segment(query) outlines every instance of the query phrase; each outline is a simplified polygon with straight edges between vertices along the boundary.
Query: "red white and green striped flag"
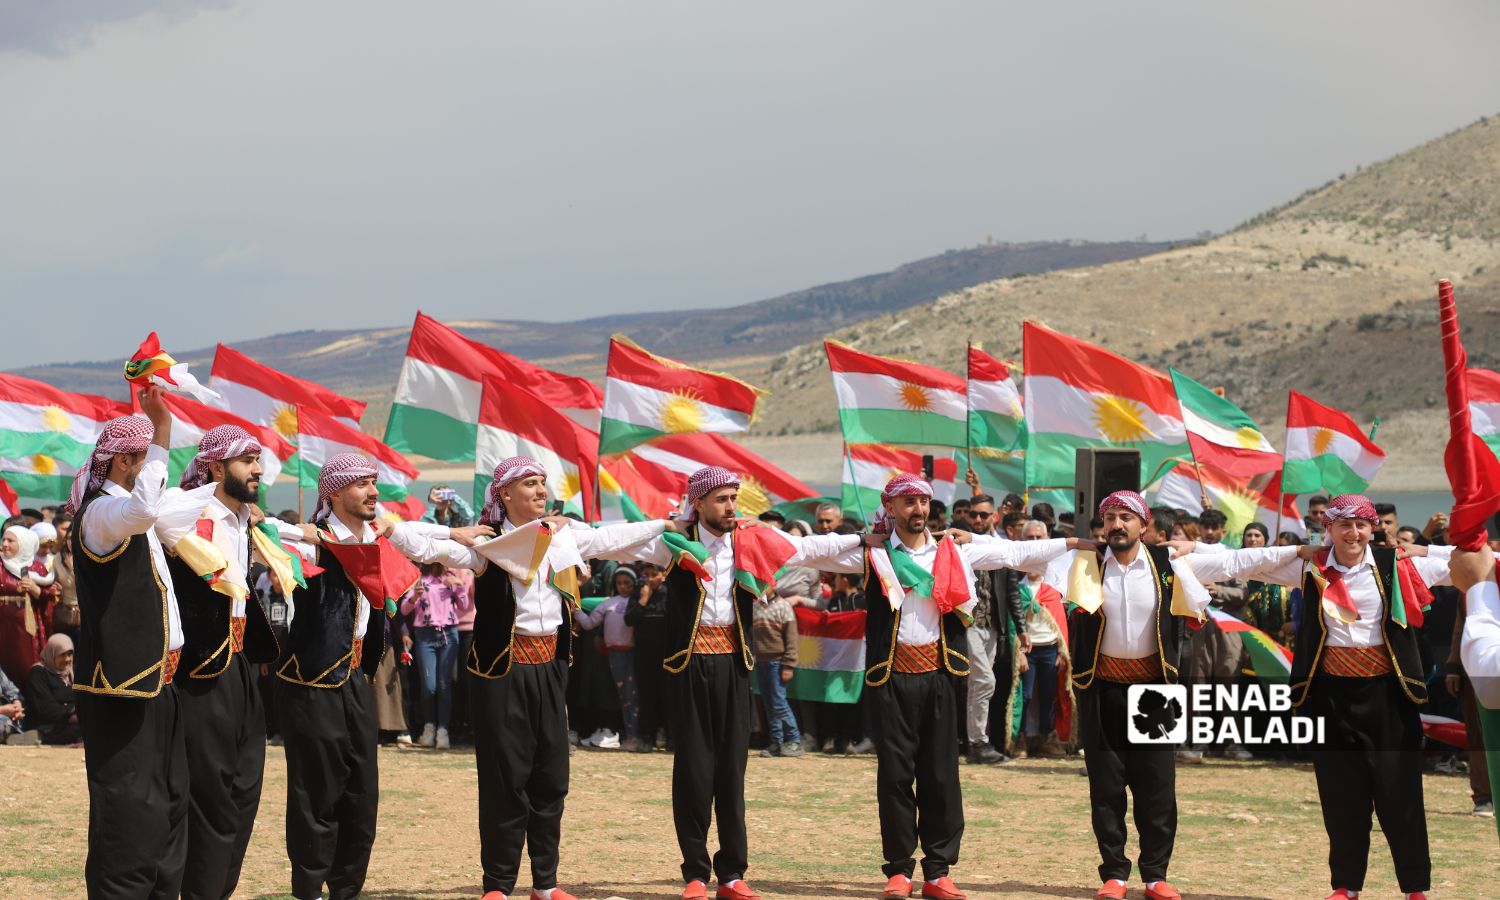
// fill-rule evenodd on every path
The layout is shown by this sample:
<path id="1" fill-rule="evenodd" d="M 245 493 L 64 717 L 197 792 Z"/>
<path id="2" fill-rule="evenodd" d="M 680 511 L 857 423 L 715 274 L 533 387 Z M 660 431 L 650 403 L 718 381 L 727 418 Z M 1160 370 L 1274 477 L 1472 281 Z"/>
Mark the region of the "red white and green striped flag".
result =
<path id="1" fill-rule="evenodd" d="M 1251 481 L 1231 476 L 1204 464 L 1196 468 L 1190 463 L 1180 462 L 1158 482 L 1156 496 L 1158 504 L 1185 511 L 1195 516 L 1204 512 L 1203 495 L 1207 494 L 1212 507 L 1226 515 L 1226 543 L 1237 545 L 1245 526 L 1251 522 L 1260 522 L 1270 531 L 1273 543 L 1279 531 L 1291 531 L 1305 537 L 1306 527 L 1292 497 L 1282 495 L 1276 474 Z"/>
<path id="2" fill-rule="evenodd" d="M 1484 369 L 1470 368 L 1466 370 L 1472 431 L 1484 441 L 1486 445 L 1500 458 L 1500 373 Z"/>
<path id="3" fill-rule="evenodd" d="M 871 522 L 881 506 L 881 494 L 889 480 L 897 474 L 922 474 L 923 454 L 909 449 L 877 444 L 852 444 L 847 447 L 842 489 L 841 504 L 847 510 L 855 511 Z M 958 474 L 956 461 L 950 457 L 934 456 L 932 483 L 934 498 L 950 504 L 956 495 Z"/>
<path id="4" fill-rule="evenodd" d="M 1175 369 L 1169 370 L 1187 432 L 1191 452 L 1196 461 L 1230 475 L 1248 477 L 1282 468 L 1282 459 L 1252 419 L 1234 403 Z"/>
<path id="5" fill-rule="evenodd" d="M 929 447 L 965 447 L 967 442 L 969 414 L 966 397 L 967 387 L 965 380 L 943 370 L 912 362 L 863 353 L 837 341 L 827 340 L 824 344 L 833 379 L 844 441 L 849 444 L 887 444 Z"/>
<path id="6" fill-rule="evenodd" d="M 1238 634 L 1249 655 L 1254 676 L 1263 682 L 1285 682 L 1289 679 L 1292 656 L 1291 651 L 1277 642 L 1265 632 L 1219 609 L 1210 606 L 1207 611 L 1210 619 L 1226 634 Z"/>
<path id="7" fill-rule="evenodd" d="M 258 362 L 233 348 L 220 344 L 216 348 L 209 384 L 222 398 L 214 404 L 244 419 L 273 428 L 284 437 L 291 438 L 297 433 L 296 411 L 299 406 L 322 412 L 358 429 L 366 403 L 342 395 L 314 382 L 293 376 Z"/>
<path id="8" fill-rule="evenodd" d="M 208 430 L 221 425 L 235 425 L 251 433 L 261 444 L 262 483 L 266 486 L 274 484 L 296 452 L 296 448 L 273 428 L 247 420 L 224 410 L 172 393 L 163 393 L 163 399 L 172 416 L 169 453 L 169 486 L 178 483 L 186 469 L 196 455 L 203 436 Z"/>
<path id="9" fill-rule="evenodd" d="M 71 393 L 41 382 L 9 374 L 0 374 L 0 473 L 20 496 L 42 500 L 63 500 L 68 497 L 74 475 L 87 462 L 104 424 L 111 419 L 130 413 L 130 405 L 100 396 Z"/>
<path id="10" fill-rule="evenodd" d="M 860 697 L 865 673 L 865 611 L 829 612 L 795 607 L 799 636 L 797 669 L 787 686 L 788 697 L 799 700 L 835 703 L 856 703 Z"/>
<path id="11" fill-rule="evenodd" d="M 687 492 L 687 478 L 708 464 L 724 466 L 741 476 L 737 507 L 742 515 L 757 516 L 778 504 L 816 495 L 813 489 L 762 457 L 730 439 L 719 434 L 702 433 L 670 436 L 635 448 L 630 452 L 635 470 L 659 490 L 680 499 Z"/>
<path id="12" fill-rule="evenodd" d="M 592 431 L 598 427 L 602 392 L 586 379 L 554 372 L 466 337 L 418 311 L 385 432 L 385 441 L 394 449 L 451 462 L 474 461 L 484 378 L 495 377 L 527 390 Z"/>
<path id="13" fill-rule="evenodd" d="M 517 455 L 533 457 L 546 470 L 549 491 L 554 499 L 566 502 L 577 499 L 583 518 L 594 522 L 598 517 L 595 479 L 597 475 L 596 434 L 553 407 L 547 401 L 506 380 L 491 377 L 484 379 L 475 454 L 474 498 L 477 509 L 482 509 L 495 466 L 505 459 Z"/>
<path id="14" fill-rule="evenodd" d="M 967 399 L 969 431 L 968 448 L 955 456 L 960 473 L 974 468 L 982 487 L 990 493 L 1024 492 L 1026 487 L 1024 465 L 1025 443 L 1025 420 L 1022 399 L 1010 375 L 1009 367 L 972 343 L 968 351 Z"/>
<path id="15" fill-rule="evenodd" d="M 1289 391 L 1283 490 L 1292 495 L 1325 492 L 1329 494 L 1360 493 L 1366 489 L 1385 461 L 1385 453 L 1363 431 L 1347 413 L 1321 404 L 1295 391 Z"/>
<path id="16" fill-rule="evenodd" d="M 373 461 L 377 467 L 376 481 L 382 506 L 399 511 L 404 519 L 420 513 L 422 505 L 420 500 L 410 497 L 410 483 L 418 477 L 419 471 L 400 453 L 373 437 L 323 413 L 300 407 L 297 411 L 298 431 L 296 442 L 301 463 L 299 471 L 302 486 L 316 489 L 318 476 L 324 463 L 333 456 L 342 453 L 360 453 Z"/>
<path id="17" fill-rule="evenodd" d="M 1053 488 L 1071 486 L 1074 481 L 1077 448 L 1132 448 L 1141 451 L 1143 485 L 1159 477 L 1166 461 L 1188 454 L 1187 434 L 1170 377 L 1090 343 L 1026 322 L 1024 326 L 1024 401 L 1027 433 L 1026 480 L 1029 486 Z"/>
<path id="18" fill-rule="evenodd" d="M 601 457 L 611 456 L 669 435 L 707 432 L 722 433 L 745 432 L 754 418 L 762 390 L 734 377 L 693 368 L 681 362 L 652 354 L 618 333 L 610 339 L 601 425 L 599 453 Z"/>

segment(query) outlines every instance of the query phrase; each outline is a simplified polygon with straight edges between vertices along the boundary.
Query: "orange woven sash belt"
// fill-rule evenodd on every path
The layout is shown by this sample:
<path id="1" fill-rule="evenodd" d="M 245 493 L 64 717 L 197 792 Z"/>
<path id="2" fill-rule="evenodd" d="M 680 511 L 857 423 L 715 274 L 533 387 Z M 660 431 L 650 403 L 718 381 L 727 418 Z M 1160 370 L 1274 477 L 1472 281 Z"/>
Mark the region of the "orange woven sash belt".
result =
<path id="1" fill-rule="evenodd" d="M 552 662 L 556 657 L 557 634 L 553 633 L 541 636 L 532 636 L 517 634 L 513 636 L 511 652 L 513 664 L 540 665 Z"/>
<path id="2" fill-rule="evenodd" d="M 244 637 L 246 625 L 246 618 L 242 616 L 231 617 L 230 646 L 231 653 L 242 653 L 244 646 Z"/>
<path id="3" fill-rule="evenodd" d="M 735 644 L 734 629 L 730 626 L 713 626 L 700 624 L 694 636 L 692 649 L 694 654 L 727 654 L 735 652 Z"/>
<path id="4" fill-rule="evenodd" d="M 935 642 L 929 644 L 917 645 L 897 643 L 892 666 L 895 671 L 908 674 L 915 674 L 936 671 L 939 667 L 939 644 Z"/>
<path id="5" fill-rule="evenodd" d="M 164 663 L 163 685 L 170 685 L 173 681 L 180 661 L 181 653 L 181 649 L 169 651 Z"/>
<path id="6" fill-rule="evenodd" d="M 1098 678 L 1112 682 L 1124 684 L 1137 684 L 1162 680 L 1161 654 L 1154 654 L 1148 657 L 1135 659 L 1125 659 L 1108 656 L 1101 653 L 1098 658 L 1096 674 Z"/>
<path id="7" fill-rule="evenodd" d="M 1321 674 L 1339 677 L 1374 677 L 1392 672 L 1392 665 L 1384 646 L 1357 647 L 1325 646 L 1319 665 L 1319 670 Z"/>
<path id="8" fill-rule="evenodd" d="M 350 664 L 350 669 L 356 669 L 360 667 L 362 663 L 363 638 L 354 638 L 352 645 L 352 652 Z"/>

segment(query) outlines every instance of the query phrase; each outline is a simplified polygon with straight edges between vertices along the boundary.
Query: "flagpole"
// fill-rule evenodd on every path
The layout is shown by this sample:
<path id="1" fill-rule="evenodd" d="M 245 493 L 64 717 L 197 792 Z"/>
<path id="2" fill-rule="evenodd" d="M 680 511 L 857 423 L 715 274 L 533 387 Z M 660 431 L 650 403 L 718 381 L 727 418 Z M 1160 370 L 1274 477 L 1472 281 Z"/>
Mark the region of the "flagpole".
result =
<path id="1" fill-rule="evenodd" d="M 843 443 L 843 450 L 850 482 L 852 486 L 857 508 L 867 528 L 872 524 L 869 520 L 863 505 L 853 467 L 848 443 L 846 439 Z"/>
<path id="2" fill-rule="evenodd" d="M 301 453 L 299 445 L 297 454 L 298 458 L 297 475 L 296 479 L 298 492 L 297 509 L 299 524 L 304 522 L 303 503 L 303 473 L 306 462 Z M 294 405 L 293 414 L 296 421 L 295 433 L 300 440 L 300 407 Z"/>

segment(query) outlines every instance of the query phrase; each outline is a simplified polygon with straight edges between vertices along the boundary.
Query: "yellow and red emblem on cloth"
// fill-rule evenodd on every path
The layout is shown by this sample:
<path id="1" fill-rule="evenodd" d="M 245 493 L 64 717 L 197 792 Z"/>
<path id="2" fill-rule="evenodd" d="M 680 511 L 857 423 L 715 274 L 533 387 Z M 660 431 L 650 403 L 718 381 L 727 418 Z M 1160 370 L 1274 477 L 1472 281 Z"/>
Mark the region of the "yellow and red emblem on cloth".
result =
<path id="1" fill-rule="evenodd" d="M 734 629 L 730 626 L 713 626 L 700 624 L 694 636 L 693 649 L 694 654 L 703 654 L 712 655 L 733 653 L 735 649 Z"/>

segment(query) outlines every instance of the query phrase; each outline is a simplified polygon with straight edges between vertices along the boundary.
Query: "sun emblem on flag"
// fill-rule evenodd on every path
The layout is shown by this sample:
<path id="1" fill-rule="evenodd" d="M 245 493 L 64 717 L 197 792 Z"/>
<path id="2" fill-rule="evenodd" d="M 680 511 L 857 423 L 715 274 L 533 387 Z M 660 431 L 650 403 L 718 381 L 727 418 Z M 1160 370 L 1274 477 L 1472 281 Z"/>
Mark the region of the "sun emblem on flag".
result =
<path id="1" fill-rule="evenodd" d="M 800 636 L 798 648 L 798 666 L 806 668 L 813 667 L 819 661 L 822 654 L 822 642 L 811 636 Z"/>
<path id="2" fill-rule="evenodd" d="M 49 405 L 43 409 L 41 414 L 42 424 L 49 430 L 55 432 L 65 432 L 69 430 L 71 425 L 71 419 L 67 413 L 56 405 Z"/>
<path id="3" fill-rule="evenodd" d="M 656 414 L 662 431 L 674 434 L 701 432 L 706 420 L 706 413 L 700 399 L 689 391 L 679 390 L 671 393 L 662 403 Z"/>
<path id="4" fill-rule="evenodd" d="M 1247 449 L 1256 449 L 1261 446 L 1262 438 L 1261 434 L 1255 427 L 1246 425 L 1239 428 L 1236 433 L 1236 437 L 1240 447 Z"/>
<path id="5" fill-rule="evenodd" d="M 747 515 L 757 516 L 771 508 L 771 500 L 768 490 L 752 477 L 742 477 L 738 492 L 737 506 L 740 513 Z"/>
<path id="6" fill-rule="evenodd" d="M 57 474 L 58 470 L 57 462 L 54 458 L 44 454 L 34 454 L 31 459 L 33 469 L 37 474 L 46 475 L 50 475 Z"/>
<path id="7" fill-rule="evenodd" d="M 928 411 L 932 409 L 932 399 L 926 387 L 909 382 L 900 385 L 898 389 L 901 403 L 910 411 Z"/>
<path id="8" fill-rule="evenodd" d="M 1328 453 L 1334 441 L 1335 435 L 1331 429 L 1326 428 L 1318 428 L 1313 437 L 1313 451 L 1314 455 L 1322 455 Z"/>
<path id="9" fill-rule="evenodd" d="M 1151 433 L 1145 423 L 1145 407 L 1135 400 L 1111 395 L 1097 397 L 1093 402 L 1093 424 L 1103 438 L 1117 444 L 1140 442 L 1148 438 Z"/>
<path id="10" fill-rule="evenodd" d="M 295 407 L 288 405 L 277 407 L 272 416 L 271 427 L 283 437 L 295 440 L 299 426 L 297 413 Z"/>
<path id="11" fill-rule="evenodd" d="M 570 469 L 565 473 L 561 490 L 560 499 L 568 500 L 578 495 L 582 491 L 581 482 L 579 471 Z"/>

